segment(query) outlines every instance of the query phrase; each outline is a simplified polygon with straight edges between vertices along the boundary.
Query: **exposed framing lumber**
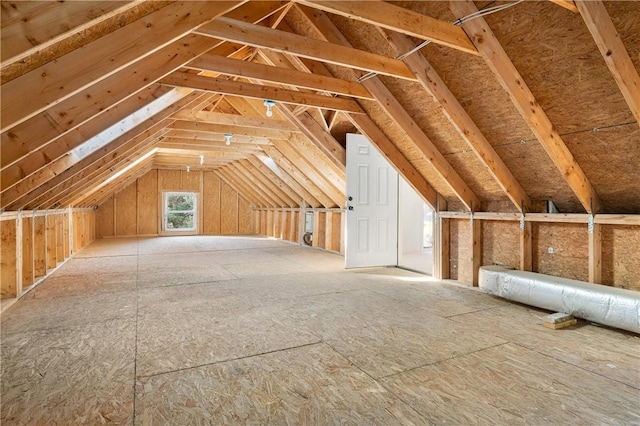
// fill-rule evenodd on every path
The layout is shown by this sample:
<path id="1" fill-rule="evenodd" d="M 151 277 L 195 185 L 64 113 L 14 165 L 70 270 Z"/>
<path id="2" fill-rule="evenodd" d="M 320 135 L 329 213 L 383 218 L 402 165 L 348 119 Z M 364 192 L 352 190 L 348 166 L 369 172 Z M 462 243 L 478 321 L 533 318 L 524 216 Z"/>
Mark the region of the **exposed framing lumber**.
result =
<path id="1" fill-rule="evenodd" d="M 239 127 L 260 129 L 265 131 L 274 130 L 284 132 L 300 132 L 299 129 L 288 121 L 278 120 L 272 118 L 254 117 L 240 115 L 206 111 L 180 111 L 172 116 L 172 118 L 191 121 L 214 124 L 222 126 L 235 126 Z"/>
<path id="2" fill-rule="evenodd" d="M 310 105 L 323 108 L 355 113 L 361 112 L 359 105 L 352 99 L 332 97 L 256 84 L 226 80 L 197 75 L 186 72 L 176 72 L 166 77 L 159 82 L 162 84 L 177 87 L 181 87 L 211 92 L 258 99 L 268 99 L 289 104 L 300 105 Z"/>
<path id="3" fill-rule="evenodd" d="M 24 181 L 25 187 L 21 192 L 19 188 L 23 181 L 6 192 L 17 191 L 19 192 L 10 194 L 12 198 L 17 194 L 21 197 L 9 208 L 16 209 L 23 208 L 36 198 L 51 190 L 82 171 L 86 168 L 100 167 L 119 155 L 123 151 L 140 143 L 164 128 L 168 124 L 163 120 L 177 110 L 187 105 L 198 96 L 197 92 L 187 96 L 139 125 L 135 128 L 119 137 L 104 147 L 94 152 L 67 169 L 51 178 L 44 173 L 49 173 L 53 170 L 42 170 L 44 174 L 37 173 L 33 175 L 33 179 L 46 179 L 46 183 L 38 182 L 34 185 L 29 181 Z"/>
<path id="4" fill-rule="evenodd" d="M 280 130 L 261 129 L 254 127 L 245 127 L 233 125 L 225 125 L 202 122 L 197 122 L 182 120 L 176 120 L 170 127 L 171 129 L 192 131 L 196 133 L 206 133 L 219 135 L 223 135 L 227 133 L 231 133 L 235 136 L 248 136 L 254 138 L 260 138 L 265 140 L 265 143 L 269 143 L 267 139 L 286 139 L 292 136 L 292 132 L 278 131 Z"/>
<path id="5" fill-rule="evenodd" d="M 462 29 L 448 22 L 443 21 L 385 2 L 359 1 L 333 1 L 299 0 L 296 2 L 327 12 L 340 15 L 348 18 L 368 23 L 383 28 L 394 31 L 456 49 L 467 53 L 478 54 L 476 49 Z"/>
<path id="6" fill-rule="evenodd" d="M 572 0 L 548 0 L 574 13 L 579 13 L 578 9 L 575 2 Z"/>
<path id="7" fill-rule="evenodd" d="M 321 165 L 315 164 L 299 151 L 292 141 L 274 141 L 273 142 L 274 147 L 290 160 L 297 168 L 301 170 L 319 186 L 324 193 L 328 195 L 334 204 L 326 207 L 343 206 L 345 201 L 345 189 L 344 182 L 336 182 L 325 175 L 326 170 Z"/>
<path id="8" fill-rule="evenodd" d="M 61 157 L 53 161 L 2 193 L 2 206 L 8 205 L 32 191 L 51 183 L 51 179 L 58 179 L 63 172 L 67 172 L 71 167 L 87 158 L 91 158 L 95 152 L 104 152 L 106 147 L 115 146 L 113 141 L 122 140 L 127 140 L 144 131 L 165 118 L 168 113 L 173 113 L 176 105 L 183 106 L 182 100 L 191 101 L 196 94 L 190 95 L 186 92 L 177 91 L 168 93 L 155 101 L 153 106 L 149 106 L 137 114 L 131 115 L 121 122 L 119 126 L 110 128 L 108 132 L 103 132 Z"/>
<path id="9" fill-rule="evenodd" d="M 302 200 L 296 195 L 291 193 L 291 191 L 283 182 L 278 179 L 276 182 L 272 182 L 269 176 L 266 176 L 261 169 L 256 168 L 247 158 L 238 162 L 238 164 L 245 169 L 247 173 L 253 176 L 251 179 L 265 185 L 267 187 L 276 195 L 286 203 L 284 207 L 298 207 Z"/>
<path id="10" fill-rule="evenodd" d="M 520 270 L 525 271 L 532 271 L 533 259 L 533 249 L 532 226 L 532 222 L 525 222 L 519 233 L 520 243 L 520 255 L 519 264 Z"/>
<path id="11" fill-rule="evenodd" d="M 471 283 L 474 287 L 478 287 L 478 282 L 479 270 L 482 265 L 482 222 L 471 219 L 471 242 L 470 240 L 472 256 L 470 260 L 472 275 Z"/>
<path id="12" fill-rule="evenodd" d="M 263 149 L 271 159 L 272 158 L 277 165 L 299 183 L 319 201 L 321 205 L 328 208 L 337 205 L 326 192 L 318 185 L 316 181 L 303 172 L 304 168 L 300 169 L 297 164 L 293 162 L 286 156 L 273 146 L 265 146 Z"/>
<path id="13" fill-rule="evenodd" d="M 481 205 L 480 200 L 448 162 L 408 113 L 386 87 L 378 77 L 372 77 L 362 83 L 375 98 L 379 105 L 409 137 L 415 145 L 432 164 L 438 172 L 454 191 L 460 200 L 469 210 L 480 209 Z M 315 27 L 327 41 L 345 46 L 350 46 L 349 42 L 323 12 L 314 11 L 305 7 L 299 7 L 309 24 Z"/>
<path id="14" fill-rule="evenodd" d="M 412 80 L 415 78 L 402 61 L 383 56 L 298 35 L 257 25 L 252 25 L 239 21 L 226 18 L 219 18 L 214 21 L 195 30 L 196 33 L 213 37 L 220 39 L 273 50 L 336 65 L 379 73 L 385 75 Z"/>
<path id="15" fill-rule="evenodd" d="M 589 232 L 589 242 L 588 240 L 589 248 L 589 283 L 602 283 L 602 225 L 593 223 L 591 229 Z"/>
<path id="16" fill-rule="evenodd" d="M 566 181 L 586 211 L 593 214 L 597 213 L 602 209 L 599 197 L 581 168 L 569 150 L 561 137 L 511 61 L 485 20 L 481 17 L 464 22 L 462 26 L 502 86 L 508 93 L 512 101 Z M 450 1 L 450 8 L 456 17 L 463 17 L 478 11 L 472 0 Z"/>
<path id="17" fill-rule="evenodd" d="M 259 193 L 254 189 L 243 182 L 238 180 L 237 176 L 225 167 L 213 171 L 222 180 L 236 191 L 244 196 L 244 198 L 251 201 L 258 206 L 271 206 L 271 202 L 266 198 L 264 194 Z"/>
<path id="18" fill-rule="evenodd" d="M 113 74 L 122 68 L 151 54 L 181 37 L 199 25 L 210 21 L 244 3 L 244 1 L 214 2 L 176 2 L 165 7 L 94 41 L 82 49 L 78 49 L 54 61 L 44 65 L 7 83 L 2 86 L 2 104 L 0 108 L 2 120 L 2 132 L 78 92 Z M 164 31 L 156 31 L 160 27 Z"/>
<path id="19" fill-rule="evenodd" d="M 317 147 L 324 153 L 326 158 L 339 170 L 344 174 L 346 171 L 346 151 L 331 134 L 328 130 L 323 129 L 321 125 L 307 112 L 297 115 L 287 108 L 282 108 L 283 115 L 288 118 L 291 122 L 296 124 L 309 139 L 314 142 Z"/>
<path id="20" fill-rule="evenodd" d="M 587 1 L 580 0 L 575 3 L 587 27 L 595 41 L 607 65 L 637 122 L 640 126 L 640 77 L 602 1 L 591 0 Z"/>
<path id="21" fill-rule="evenodd" d="M 244 167 L 237 163 L 232 163 L 227 166 L 227 170 L 233 173 L 241 181 L 246 185 L 257 189 L 268 200 L 270 205 L 274 207 L 282 207 L 287 206 L 287 203 L 283 200 L 270 188 L 260 182 L 256 182 L 250 173 L 248 173 Z"/>
<path id="22" fill-rule="evenodd" d="M 248 78 L 272 83 L 283 84 L 300 88 L 328 92 L 343 96 L 371 99 L 371 96 L 363 86 L 357 83 L 329 77 L 273 66 L 252 62 L 239 60 L 217 55 L 206 54 L 188 63 L 185 68 L 203 71 L 211 71 L 231 76 Z"/>
<path id="23" fill-rule="evenodd" d="M 520 211 L 529 209 L 531 205 L 531 200 L 515 177 L 493 148 L 489 142 L 475 123 L 427 60 L 420 52 L 416 52 L 403 60 L 414 74 L 421 85 L 432 97 L 438 104 L 446 117 L 483 163 L 509 198 L 514 206 Z M 405 35 L 387 31 L 381 32 L 399 55 L 415 48 L 415 44 Z"/>
<path id="24" fill-rule="evenodd" d="M 56 140 L 56 142 L 47 144 L 38 149 L 34 150 L 13 164 L 2 169 L 1 176 L 2 183 L 1 187 L 3 191 L 28 176 L 82 145 L 90 138 L 94 137 L 107 128 L 119 122 L 125 123 L 132 114 L 148 105 L 157 98 L 168 93 L 168 88 L 160 86 L 152 86 L 135 96 L 115 105 L 97 118 L 90 120 Z"/>
<path id="25" fill-rule="evenodd" d="M 274 185 L 280 185 L 283 190 L 285 185 L 292 199 L 300 199 L 298 205 L 302 205 L 303 201 L 309 203 L 315 207 L 320 205 L 319 201 L 301 185 L 287 174 L 281 170 L 277 169 L 275 171 L 270 168 L 256 155 L 247 156 L 247 159 L 254 167 L 262 172 Z"/>

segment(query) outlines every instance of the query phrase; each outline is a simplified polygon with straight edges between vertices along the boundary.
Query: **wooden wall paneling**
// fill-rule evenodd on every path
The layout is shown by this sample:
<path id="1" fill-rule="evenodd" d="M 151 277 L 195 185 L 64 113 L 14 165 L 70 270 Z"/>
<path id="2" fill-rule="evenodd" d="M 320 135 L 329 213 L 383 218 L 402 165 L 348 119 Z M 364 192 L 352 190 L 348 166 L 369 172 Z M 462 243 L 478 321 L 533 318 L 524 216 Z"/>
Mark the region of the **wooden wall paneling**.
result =
<path id="1" fill-rule="evenodd" d="M 589 276 L 588 271 L 589 236 L 585 224 L 561 223 L 533 223 L 533 271 L 540 273 L 584 281 L 588 281 Z"/>
<path id="2" fill-rule="evenodd" d="M 158 195 L 158 171 L 154 169 L 141 176 L 137 181 L 137 235 L 157 235 L 159 232 L 159 214 L 158 210 L 159 206 Z"/>
<path id="3" fill-rule="evenodd" d="M 238 194 L 232 187 L 225 183 L 222 183 L 221 188 L 221 234 L 226 235 L 233 235 L 238 234 Z"/>
<path id="4" fill-rule="evenodd" d="M 58 262 L 64 261 L 65 257 L 64 256 L 64 214 L 61 212 L 56 212 L 55 216 L 56 236 L 56 258 Z"/>
<path id="5" fill-rule="evenodd" d="M 640 226 L 612 225 L 607 225 L 602 227 L 602 284 L 608 285 L 640 291 Z"/>
<path id="6" fill-rule="evenodd" d="M 299 237 L 300 239 L 299 230 L 299 226 L 300 210 L 296 209 L 292 211 L 291 216 L 291 221 L 290 225 L 291 229 L 290 234 L 290 241 L 295 243 L 299 243 Z"/>
<path id="7" fill-rule="evenodd" d="M 212 172 L 205 171 L 203 174 L 203 195 L 202 199 L 203 221 L 203 225 L 202 229 L 204 234 L 209 235 L 219 235 L 221 232 L 221 181 L 219 177 Z"/>
<path id="8" fill-rule="evenodd" d="M 46 216 L 46 263 L 47 270 L 56 268 L 57 264 L 56 253 L 56 219 L 54 213 L 47 213 Z"/>
<path id="9" fill-rule="evenodd" d="M 0 289 L 0 298 L 4 299 L 17 297 L 18 293 L 17 254 L 17 220 L 14 218 L 0 221 L 0 231 L 1 243 L 0 252 L 1 258 L 0 262 L 1 268 L 0 276 L 1 280 Z"/>
<path id="10" fill-rule="evenodd" d="M 116 212 L 116 236 L 130 236 L 138 234 L 137 225 L 137 186 L 135 181 L 134 183 L 126 187 L 120 192 L 116 194 L 116 200 L 115 204 Z"/>
<path id="11" fill-rule="evenodd" d="M 327 249 L 332 251 L 341 252 L 342 243 L 341 241 L 343 232 L 342 231 L 342 211 L 333 211 L 331 215 L 331 245 Z"/>
<path id="12" fill-rule="evenodd" d="M 181 170 L 181 190 L 186 191 L 195 192 L 199 192 L 201 184 L 200 180 L 201 178 L 202 172 L 197 170 L 188 172 L 185 170 Z M 194 159 L 194 165 L 199 163 L 199 158 Z"/>
<path id="13" fill-rule="evenodd" d="M 238 196 L 238 233 L 241 235 L 251 235 L 255 234 L 255 228 L 254 213 L 249 202 L 243 196 Z"/>
<path id="14" fill-rule="evenodd" d="M 481 238 L 482 242 L 481 265 L 501 265 L 515 269 L 519 268 L 520 258 L 520 250 L 518 249 L 520 244 L 520 239 L 519 222 L 514 222 L 483 220 L 478 219 L 474 213 L 474 222 L 481 222 L 482 230 Z"/>
<path id="15" fill-rule="evenodd" d="M 325 242 L 326 220 L 326 214 L 324 211 L 316 210 L 315 209 L 314 214 L 313 237 L 312 244 L 313 247 L 324 248 Z"/>
<path id="16" fill-rule="evenodd" d="M 273 224 L 274 228 L 273 233 L 273 237 L 280 239 L 282 239 L 282 215 L 283 211 L 281 210 L 274 210 L 273 213 Z"/>
<path id="17" fill-rule="evenodd" d="M 22 217 L 22 289 L 27 288 L 35 282 L 34 255 L 34 237 L 33 233 L 34 229 L 33 224 L 34 219 L 31 215 L 30 217 Z"/>
<path id="18" fill-rule="evenodd" d="M 33 251 L 34 255 L 34 273 L 35 277 L 40 277 L 46 275 L 46 218 L 43 213 L 39 215 L 34 215 L 33 221 L 34 231 L 34 239 L 33 243 L 34 249 Z"/>
<path id="19" fill-rule="evenodd" d="M 171 170 L 159 169 L 158 172 L 158 180 L 159 188 L 163 191 L 178 191 L 182 190 L 182 178 L 180 170 Z"/>
<path id="20" fill-rule="evenodd" d="M 274 235 L 274 215 L 273 210 L 266 210 L 265 231 L 265 235 L 273 237 Z"/>
<path id="21" fill-rule="evenodd" d="M 96 211 L 96 233 L 98 238 L 111 237 L 115 236 L 115 207 L 114 209 L 115 196 L 112 196 L 103 203 L 99 205 Z"/>

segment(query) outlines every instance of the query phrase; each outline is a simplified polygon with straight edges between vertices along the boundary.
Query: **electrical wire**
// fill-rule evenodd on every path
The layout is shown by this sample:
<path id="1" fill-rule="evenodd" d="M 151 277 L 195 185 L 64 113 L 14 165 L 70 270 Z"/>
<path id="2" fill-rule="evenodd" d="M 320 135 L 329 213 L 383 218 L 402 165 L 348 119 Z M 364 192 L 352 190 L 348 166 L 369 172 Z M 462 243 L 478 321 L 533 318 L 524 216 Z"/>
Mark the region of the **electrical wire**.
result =
<path id="1" fill-rule="evenodd" d="M 460 18 L 452 23 L 454 25 L 459 26 L 468 21 L 489 15 L 512 7 L 524 1 L 525 0 L 516 0 L 516 1 L 509 3 L 488 8 L 482 9 L 478 11 L 461 18 Z M 394 59 L 402 60 L 426 46 L 432 42 L 431 40 L 426 40 L 421 43 L 409 51 L 403 54 L 394 57 Z M 376 72 L 369 72 L 356 79 L 356 83 L 360 83 L 380 74 Z"/>

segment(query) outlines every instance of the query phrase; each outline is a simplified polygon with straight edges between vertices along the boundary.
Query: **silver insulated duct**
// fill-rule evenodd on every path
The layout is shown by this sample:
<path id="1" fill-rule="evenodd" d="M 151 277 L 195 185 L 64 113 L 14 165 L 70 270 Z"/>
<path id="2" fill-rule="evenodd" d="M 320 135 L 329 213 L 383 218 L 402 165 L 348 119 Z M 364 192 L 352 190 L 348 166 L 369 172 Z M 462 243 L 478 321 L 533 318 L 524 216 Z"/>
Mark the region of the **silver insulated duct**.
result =
<path id="1" fill-rule="evenodd" d="M 640 293 L 635 291 L 601 285 L 525 271 L 513 270 L 498 266 L 486 266 L 480 268 L 479 277 L 479 285 L 484 292 L 525 304 L 549 310 L 573 315 L 573 316 L 605 325 L 630 331 L 640 334 Z"/>

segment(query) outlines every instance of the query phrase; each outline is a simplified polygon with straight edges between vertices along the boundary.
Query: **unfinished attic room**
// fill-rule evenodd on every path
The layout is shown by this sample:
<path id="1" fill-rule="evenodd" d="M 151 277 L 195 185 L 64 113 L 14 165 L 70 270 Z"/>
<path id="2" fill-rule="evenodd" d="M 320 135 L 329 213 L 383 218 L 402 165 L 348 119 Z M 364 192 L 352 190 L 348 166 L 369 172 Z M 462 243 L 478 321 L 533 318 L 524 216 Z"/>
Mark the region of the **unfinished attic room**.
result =
<path id="1" fill-rule="evenodd" d="M 509 1 L 1 1 L 1 209 L 0 424 L 14 425 L 640 425 L 640 1 L 517 0 Z"/>

